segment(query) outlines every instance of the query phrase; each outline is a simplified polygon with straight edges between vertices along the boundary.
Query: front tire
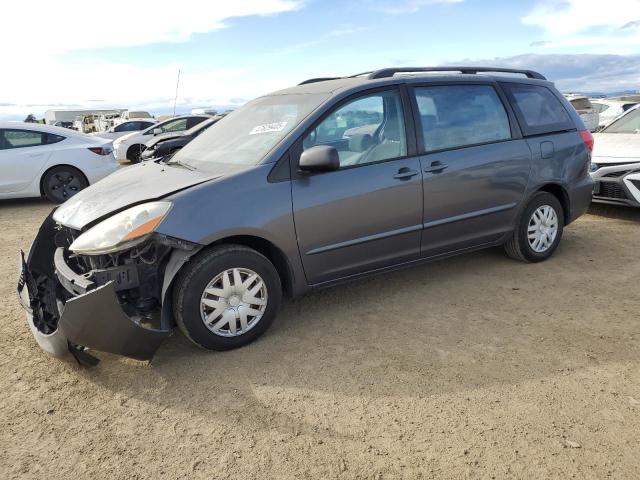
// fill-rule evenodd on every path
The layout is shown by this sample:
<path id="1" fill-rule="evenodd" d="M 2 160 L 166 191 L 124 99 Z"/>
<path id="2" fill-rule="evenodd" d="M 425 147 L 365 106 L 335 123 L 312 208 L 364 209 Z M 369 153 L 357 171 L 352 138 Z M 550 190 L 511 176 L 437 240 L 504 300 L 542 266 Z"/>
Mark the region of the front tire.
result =
<path id="1" fill-rule="evenodd" d="M 130 147 L 127 151 L 126 158 L 132 163 L 139 163 L 141 160 L 142 151 L 146 150 L 146 146 L 141 144 L 135 144 Z"/>
<path id="2" fill-rule="evenodd" d="M 277 314 L 282 296 L 281 281 L 275 268 L 269 260 L 255 250 L 239 245 L 221 245 L 202 252 L 188 263 L 176 280 L 173 296 L 174 317 L 179 328 L 193 343 L 205 349 L 221 351 L 241 347 L 253 341 L 266 331 Z"/>
<path id="3" fill-rule="evenodd" d="M 505 245 L 506 253 L 512 258 L 526 262 L 540 262 L 547 259 L 553 254 L 560 242 L 563 233 L 564 221 L 564 209 L 556 197 L 548 192 L 538 192 L 531 199 L 522 213 L 514 231 L 511 237 Z"/>
<path id="4" fill-rule="evenodd" d="M 52 202 L 59 204 L 64 202 L 80 191 L 88 186 L 88 182 L 83 174 L 76 168 L 69 166 L 58 166 L 49 170 L 42 179 L 42 190 L 45 196 Z"/>

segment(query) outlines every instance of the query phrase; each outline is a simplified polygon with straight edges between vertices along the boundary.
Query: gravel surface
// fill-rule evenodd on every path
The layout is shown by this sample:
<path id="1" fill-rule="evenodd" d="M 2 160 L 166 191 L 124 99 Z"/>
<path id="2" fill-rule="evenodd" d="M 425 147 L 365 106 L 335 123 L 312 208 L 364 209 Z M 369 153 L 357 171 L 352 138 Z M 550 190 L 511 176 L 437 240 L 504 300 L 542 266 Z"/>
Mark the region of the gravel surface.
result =
<path id="1" fill-rule="evenodd" d="M 499 249 L 475 253 L 314 293 L 287 304 L 266 335 L 250 346 L 232 352 L 210 353 L 195 348 L 178 333 L 166 341 L 151 364 L 98 353 L 102 363 L 91 370 L 48 357 L 34 343 L 15 296 L 17 250 L 27 247 L 51 206 L 42 200 L 0 201 L 0 298 L 4 299 L 0 315 L 0 478 L 178 479 L 276 479 L 563 478 L 640 478 L 640 267 L 639 256 L 640 211 L 597 207 L 569 228 L 556 255 L 544 264 L 528 265 L 507 259 Z"/>

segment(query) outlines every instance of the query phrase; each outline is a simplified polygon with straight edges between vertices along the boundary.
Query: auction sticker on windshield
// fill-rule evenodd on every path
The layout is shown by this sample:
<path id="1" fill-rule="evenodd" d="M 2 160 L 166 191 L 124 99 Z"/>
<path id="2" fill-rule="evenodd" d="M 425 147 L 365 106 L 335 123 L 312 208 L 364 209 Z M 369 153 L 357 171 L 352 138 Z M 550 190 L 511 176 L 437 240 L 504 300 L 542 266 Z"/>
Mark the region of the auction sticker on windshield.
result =
<path id="1" fill-rule="evenodd" d="M 288 122 L 286 120 L 281 122 L 276 122 L 257 126 L 252 129 L 249 133 L 249 135 L 261 134 L 262 133 L 278 132 L 282 131 L 286 126 Z"/>

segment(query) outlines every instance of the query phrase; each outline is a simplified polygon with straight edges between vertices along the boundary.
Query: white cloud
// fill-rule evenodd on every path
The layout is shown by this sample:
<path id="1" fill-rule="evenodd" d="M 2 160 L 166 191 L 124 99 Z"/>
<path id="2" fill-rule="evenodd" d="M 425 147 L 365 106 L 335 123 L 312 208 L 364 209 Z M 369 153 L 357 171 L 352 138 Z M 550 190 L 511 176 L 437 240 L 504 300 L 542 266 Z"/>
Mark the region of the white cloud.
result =
<path id="1" fill-rule="evenodd" d="M 136 46 L 168 42 L 183 42 L 189 40 L 193 34 L 203 33 L 224 27 L 226 19 L 254 15 L 269 15 L 295 10 L 302 5 L 302 0 L 248 0 L 202 1 L 194 0 L 141 2 L 137 1 L 115 0 L 100 3 L 83 0 L 66 0 L 62 3 L 48 0 L 6 1 L 2 6 L 2 27 L 0 31 L 0 44 L 5 46 L 14 44 L 18 49 L 51 52 L 108 47 Z"/>
<path id="2" fill-rule="evenodd" d="M 437 4 L 450 4 L 461 3 L 465 0 L 382 0 L 384 1 L 376 0 L 369 0 L 372 9 L 383 13 L 396 15 L 400 14 L 415 13 L 424 7 Z"/>
<path id="3" fill-rule="evenodd" d="M 640 55 L 582 54 L 524 54 L 511 57 L 502 57 L 487 59 L 468 59 L 450 63 L 450 65 L 457 64 L 489 65 L 491 66 L 534 70 L 543 74 L 548 79 L 554 82 L 561 91 L 600 92 L 611 92 L 640 89 Z"/>
<path id="4" fill-rule="evenodd" d="M 630 51 L 637 51 L 640 46 L 640 30 L 637 24 L 640 19 L 640 0 L 608 0 L 604 3 L 600 0 L 546 0 L 541 2 L 521 20 L 524 24 L 541 28 L 544 33 L 544 38 L 531 44 L 533 46 L 551 48 L 593 47 L 599 50 L 603 49 L 620 48 Z"/>
<path id="5" fill-rule="evenodd" d="M 0 32 L 4 69 L 0 79 L 0 117 L 47 109 L 29 105 L 96 105 L 95 99 L 106 99 L 111 106 L 132 106 L 163 105 L 172 106 L 178 64 L 166 64 L 149 67 L 102 60 L 98 57 L 90 60 L 77 60 L 72 53 L 77 50 L 146 45 L 188 41 L 193 35 L 223 28 L 227 20 L 234 17 L 277 14 L 301 8 L 304 0 L 248 0 L 218 1 L 144 2 L 112 0 L 97 7 L 82 0 L 67 0 L 61 3 L 48 0 L 10 1 L 2 6 L 3 23 Z M 226 92 L 252 97 L 281 86 L 276 82 L 265 80 L 257 85 L 244 70 L 206 67 L 206 71 L 183 70 L 180 85 L 182 101 L 187 97 L 197 103 L 230 103 Z"/>

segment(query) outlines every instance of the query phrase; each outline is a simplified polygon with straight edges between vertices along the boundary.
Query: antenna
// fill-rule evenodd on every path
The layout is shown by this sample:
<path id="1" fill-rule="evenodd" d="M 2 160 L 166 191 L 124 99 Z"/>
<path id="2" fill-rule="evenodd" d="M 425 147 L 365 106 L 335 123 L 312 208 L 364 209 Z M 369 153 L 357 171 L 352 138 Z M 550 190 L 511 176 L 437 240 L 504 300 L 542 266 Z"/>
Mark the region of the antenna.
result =
<path id="1" fill-rule="evenodd" d="M 175 116 L 176 112 L 176 106 L 178 94 L 179 85 L 180 77 L 180 68 L 178 71 L 176 87 L 175 95 L 174 100 L 173 116 Z"/>

